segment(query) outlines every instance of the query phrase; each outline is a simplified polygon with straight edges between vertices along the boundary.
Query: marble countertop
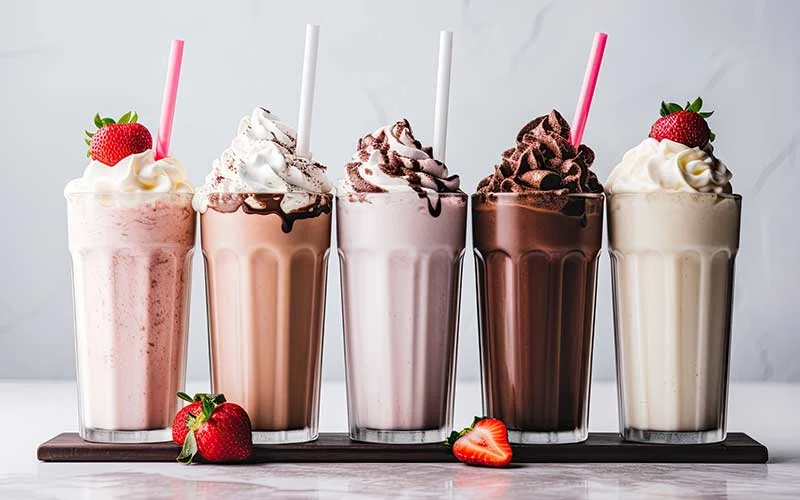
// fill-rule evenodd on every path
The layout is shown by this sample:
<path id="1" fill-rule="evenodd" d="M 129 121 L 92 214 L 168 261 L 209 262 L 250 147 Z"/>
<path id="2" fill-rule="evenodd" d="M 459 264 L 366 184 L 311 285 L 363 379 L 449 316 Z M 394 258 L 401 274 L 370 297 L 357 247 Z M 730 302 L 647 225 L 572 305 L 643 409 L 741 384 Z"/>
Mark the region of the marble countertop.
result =
<path id="1" fill-rule="evenodd" d="M 632 499 L 637 498 L 797 498 L 800 494 L 800 432 L 793 426 L 800 408 L 800 385 L 774 384 L 733 384 L 730 397 L 729 430 L 746 432 L 770 448 L 770 463 L 763 465 L 654 464 L 532 464 L 501 470 L 475 468 L 457 464 L 271 464 L 240 466 L 184 466 L 177 464 L 129 464 L 123 463 L 77 464 L 39 463 L 34 456 L 37 445 L 60 432 L 77 429 L 74 383 L 64 382 L 0 381 L 4 407 L 0 414 L 0 426 L 4 431 L 4 443 L 0 450 L 0 498 L 74 499 L 141 498 L 262 498 L 269 495 L 284 498 L 532 498 Z M 325 382 L 322 389 L 320 431 L 344 431 L 346 427 L 345 390 L 342 382 Z M 590 420 L 591 431 L 616 431 L 616 391 L 611 383 L 598 383 L 593 386 Z M 473 415 L 480 412 L 480 389 L 477 383 L 459 383 L 456 397 L 455 426 L 468 425 Z M 190 384 L 189 390 L 203 390 L 202 384 Z"/>

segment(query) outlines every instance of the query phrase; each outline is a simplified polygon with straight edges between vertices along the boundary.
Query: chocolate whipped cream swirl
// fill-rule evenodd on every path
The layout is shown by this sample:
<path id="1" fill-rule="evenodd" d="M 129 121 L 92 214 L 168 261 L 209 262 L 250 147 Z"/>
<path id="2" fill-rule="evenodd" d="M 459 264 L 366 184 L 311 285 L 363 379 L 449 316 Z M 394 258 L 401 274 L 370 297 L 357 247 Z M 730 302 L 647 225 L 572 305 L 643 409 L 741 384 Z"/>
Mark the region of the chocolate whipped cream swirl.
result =
<path id="1" fill-rule="evenodd" d="M 459 175 L 449 175 L 445 164 L 433 158 L 431 147 L 424 147 L 414 137 L 408 120 L 403 119 L 390 126 L 383 127 L 371 134 L 367 134 L 358 141 L 358 148 L 352 159 L 345 167 L 345 178 L 340 187 L 343 193 L 378 193 L 408 191 L 413 191 L 428 199 L 431 214 L 437 216 L 440 210 L 439 193 L 458 193 L 460 184 Z"/>
<path id="2" fill-rule="evenodd" d="M 500 193 L 547 194 L 550 199 L 568 194 L 583 193 L 602 193 L 603 189 L 596 176 L 590 169 L 595 157 L 594 151 L 582 144 L 576 149 L 570 142 L 570 126 L 557 110 L 553 110 L 550 114 L 538 117 L 523 127 L 517 135 L 517 147 L 504 151 L 500 165 L 495 167 L 495 172 L 481 181 L 477 190 L 479 194 Z"/>

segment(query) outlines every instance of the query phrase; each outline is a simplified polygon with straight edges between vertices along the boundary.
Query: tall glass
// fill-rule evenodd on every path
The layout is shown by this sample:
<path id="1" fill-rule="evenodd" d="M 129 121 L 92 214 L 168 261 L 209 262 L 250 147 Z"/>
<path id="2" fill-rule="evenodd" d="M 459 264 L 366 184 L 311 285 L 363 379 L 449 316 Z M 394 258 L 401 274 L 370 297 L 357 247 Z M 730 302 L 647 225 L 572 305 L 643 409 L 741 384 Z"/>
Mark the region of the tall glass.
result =
<path id="1" fill-rule="evenodd" d="M 600 194 L 576 194 L 572 195 L 494 193 L 473 195 L 473 230 L 479 312 L 484 411 L 487 416 L 499 418 L 507 424 L 510 443 L 572 443 L 584 441 L 588 436 L 588 418 L 595 307 L 597 265 L 602 239 L 603 209 L 604 196 Z"/>
<path id="2" fill-rule="evenodd" d="M 719 442 L 725 440 L 733 289 L 735 259 L 739 245 L 741 197 L 737 195 L 678 193 L 610 194 L 608 235 L 612 268 L 620 430 L 624 439 L 641 442 L 684 444 Z"/>
<path id="3" fill-rule="evenodd" d="M 422 196 L 414 192 L 344 195 L 337 197 L 338 240 L 341 269 L 349 425 L 351 439 L 382 443 L 416 443 L 443 442 L 452 427 L 453 392 L 460 299 L 461 273 L 465 243 L 467 198 L 464 193 Z"/>
<path id="4" fill-rule="evenodd" d="M 301 193 L 251 195 L 263 201 L 266 209 L 260 212 L 240 203 L 231 212 L 210 208 L 201 216 L 201 237 L 203 254 L 205 258 L 212 385 L 213 391 L 225 394 L 227 399 L 243 406 L 251 417 L 254 443 L 286 443 L 311 441 L 318 437 L 319 403 L 327 266 L 330 244 L 332 195 L 320 194 L 323 209 L 313 213 L 285 214 L 276 207 L 307 205 L 310 195 Z"/>
<path id="5" fill-rule="evenodd" d="M 176 392 L 183 390 L 185 377 L 191 268 L 196 223 L 190 194 L 89 193 L 67 195 L 69 246 L 72 264 L 80 435 L 84 440 L 102 442 L 153 442 L 170 440 L 172 420 L 179 406 Z"/>

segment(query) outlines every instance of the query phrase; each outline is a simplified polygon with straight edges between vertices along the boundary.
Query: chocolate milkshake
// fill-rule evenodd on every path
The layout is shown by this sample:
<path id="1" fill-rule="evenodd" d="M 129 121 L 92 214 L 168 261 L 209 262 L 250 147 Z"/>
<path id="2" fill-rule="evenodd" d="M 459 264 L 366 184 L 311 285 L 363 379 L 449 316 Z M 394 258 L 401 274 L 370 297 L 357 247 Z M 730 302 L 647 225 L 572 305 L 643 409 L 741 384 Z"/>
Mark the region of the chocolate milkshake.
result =
<path id="1" fill-rule="evenodd" d="M 337 222 L 343 298 L 343 310 L 350 437 L 355 440 L 386 443 L 415 443 L 442 442 L 452 428 L 453 393 L 462 267 L 466 228 L 467 196 L 459 190 L 459 177 L 449 175 L 445 165 L 431 157 L 431 151 L 415 140 L 408 122 L 403 120 L 362 137 L 351 162 L 346 165 L 346 177 L 341 185 L 337 199 Z"/>
<path id="2" fill-rule="evenodd" d="M 584 441 L 588 435 L 588 406 L 593 339 L 597 264 L 602 239 L 603 207 L 602 188 L 590 169 L 595 154 L 584 144 L 575 149 L 569 142 L 569 125 L 556 110 L 548 115 L 536 118 L 519 132 L 516 146 L 503 153 L 501 162 L 493 174 L 481 181 L 473 198 L 473 237 L 475 247 L 483 380 L 484 414 L 504 420 L 508 428 L 509 441 L 513 443 L 567 443 Z"/>
<path id="3" fill-rule="evenodd" d="M 332 187 L 325 177 L 325 166 L 295 155 L 296 137 L 294 131 L 265 109 L 257 108 L 240 121 L 237 135 L 218 160 L 194 199 L 195 208 L 201 213 L 201 237 L 206 269 L 212 384 L 213 391 L 225 394 L 228 400 L 242 405 L 250 415 L 255 443 L 281 443 L 309 441 L 317 438 L 327 265 L 331 231 Z"/>

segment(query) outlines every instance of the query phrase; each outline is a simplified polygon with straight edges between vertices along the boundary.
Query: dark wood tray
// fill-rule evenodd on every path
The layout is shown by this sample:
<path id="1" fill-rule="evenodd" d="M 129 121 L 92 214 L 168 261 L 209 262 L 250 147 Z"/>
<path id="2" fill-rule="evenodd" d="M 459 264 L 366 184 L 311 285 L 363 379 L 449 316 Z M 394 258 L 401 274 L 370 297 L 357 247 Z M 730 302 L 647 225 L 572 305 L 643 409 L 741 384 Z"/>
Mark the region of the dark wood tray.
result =
<path id="1" fill-rule="evenodd" d="M 513 462 L 520 463 L 720 463 L 765 463 L 768 459 L 767 448 L 744 433 L 729 433 L 725 443 L 704 445 L 664 445 L 631 443 L 622 441 L 617 433 L 591 433 L 587 441 L 579 444 L 555 445 L 522 445 L 513 447 L 514 455 Z M 387 445 L 352 442 L 345 433 L 322 433 L 317 441 L 309 443 L 277 445 L 257 445 L 249 461 L 253 463 L 280 462 L 291 463 L 316 462 L 455 462 L 450 449 L 442 444 L 410 445 Z M 37 453 L 38 459 L 45 462 L 174 462 L 179 452 L 178 446 L 173 443 L 135 444 L 109 444 L 85 442 L 75 433 L 63 433 L 39 446 Z"/>

